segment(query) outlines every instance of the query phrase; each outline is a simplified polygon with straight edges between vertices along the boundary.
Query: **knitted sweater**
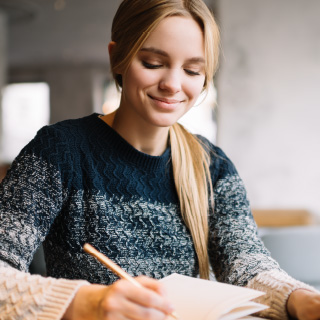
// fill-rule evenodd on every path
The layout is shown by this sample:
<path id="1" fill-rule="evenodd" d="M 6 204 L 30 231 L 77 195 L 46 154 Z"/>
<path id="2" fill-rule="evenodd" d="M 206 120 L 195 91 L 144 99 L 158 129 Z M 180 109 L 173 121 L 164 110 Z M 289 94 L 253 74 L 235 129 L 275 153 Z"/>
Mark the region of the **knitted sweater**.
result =
<path id="1" fill-rule="evenodd" d="M 88 242 L 108 256 L 134 277 L 141 274 L 159 279 L 174 272 L 197 277 L 199 267 L 191 236 L 182 219 L 173 178 L 170 147 L 160 156 L 150 156 L 135 149 L 95 114 L 81 119 L 64 121 L 41 129 L 36 136 L 19 154 L 0 187 L 0 319 L 60 319 L 78 288 L 83 284 L 92 283 L 112 284 L 118 278 L 82 250 L 82 245 Z M 212 159 L 210 168 L 214 191 L 214 208 L 209 211 L 209 255 L 212 269 L 218 281 L 254 288 L 268 292 L 260 301 L 272 306 L 263 315 L 280 319 L 286 318 L 285 304 L 287 297 L 295 288 L 307 286 L 289 277 L 270 256 L 257 235 L 256 226 L 251 213 L 244 186 L 233 164 L 220 149 L 202 138 L 211 149 Z M 49 279 L 26 274 L 35 250 L 43 242 Z"/>

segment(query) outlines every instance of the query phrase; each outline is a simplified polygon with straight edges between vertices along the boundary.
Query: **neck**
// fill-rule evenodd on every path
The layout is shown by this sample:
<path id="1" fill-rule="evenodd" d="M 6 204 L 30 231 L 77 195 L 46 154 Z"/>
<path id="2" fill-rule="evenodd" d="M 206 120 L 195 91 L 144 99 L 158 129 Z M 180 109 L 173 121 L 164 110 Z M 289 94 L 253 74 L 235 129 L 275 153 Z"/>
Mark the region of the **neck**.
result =
<path id="1" fill-rule="evenodd" d="M 122 113 L 120 108 L 114 112 L 106 115 L 101 118 L 118 133 L 123 138 L 136 149 L 144 153 L 148 154 L 152 156 L 158 156 L 162 155 L 168 146 L 169 128 L 167 127 L 156 127 L 145 125 L 137 124 L 132 121 L 127 117 L 125 117 Z"/>

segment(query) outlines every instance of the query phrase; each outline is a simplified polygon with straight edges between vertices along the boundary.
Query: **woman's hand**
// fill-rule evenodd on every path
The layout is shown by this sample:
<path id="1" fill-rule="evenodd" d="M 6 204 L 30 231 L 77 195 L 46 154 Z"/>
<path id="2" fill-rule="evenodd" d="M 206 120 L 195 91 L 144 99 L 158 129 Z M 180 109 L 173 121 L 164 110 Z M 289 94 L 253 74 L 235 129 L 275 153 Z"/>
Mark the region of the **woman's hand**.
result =
<path id="1" fill-rule="evenodd" d="M 303 320 L 315 320 L 320 319 L 320 294 L 310 291 L 303 289 L 298 289 L 291 293 L 288 300 L 287 305 L 287 309 L 290 316 L 296 319 Z"/>
<path id="2" fill-rule="evenodd" d="M 144 288 L 140 288 L 135 286 L 127 280 L 120 280 L 109 286 L 95 285 L 84 286 L 80 288 L 64 315 L 63 319 L 68 320 L 115 320 L 119 319 L 123 320 L 128 319 L 140 320 L 138 319 L 163 320 L 173 311 L 173 309 L 166 297 L 165 291 L 162 285 L 159 281 L 143 276 L 135 278 Z"/>

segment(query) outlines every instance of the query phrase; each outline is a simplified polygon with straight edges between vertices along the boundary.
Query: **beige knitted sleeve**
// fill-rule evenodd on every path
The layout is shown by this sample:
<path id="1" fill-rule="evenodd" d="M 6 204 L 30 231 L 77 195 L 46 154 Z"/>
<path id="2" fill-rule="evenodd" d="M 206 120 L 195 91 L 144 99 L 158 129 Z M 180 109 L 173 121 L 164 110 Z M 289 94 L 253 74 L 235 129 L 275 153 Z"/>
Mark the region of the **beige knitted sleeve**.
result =
<path id="1" fill-rule="evenodd" d="M 302 282 L 296 280 L 291 277 L 283 271 L 275 270 L 270 271 L 262 272 L 249 281 L 246 287 L 254 289 L 265 292 L 266 294 L 262 296 L 255 300 L 255 301 L 269 306 L 269 308 L 259 313 L 258 315 L 265 318 L 272 319 L 277 319 L 282 320 L 289 319 L 286 308 L 286 304 L 289 296 L 294 290 L 303 288 L 311 291 L 318 292 L 316 289 Z"/>
<path id="2" fill-rule="evenodd" d="M 56 320 L 61 319 L 71 301 L 79 288 L 84 285 L 90 284 L 85 281 L 78 281 L 62 279 L 47 278 L 22 272 L 5 265 L 1 261 L 0 270 L 0 320 Z"/>

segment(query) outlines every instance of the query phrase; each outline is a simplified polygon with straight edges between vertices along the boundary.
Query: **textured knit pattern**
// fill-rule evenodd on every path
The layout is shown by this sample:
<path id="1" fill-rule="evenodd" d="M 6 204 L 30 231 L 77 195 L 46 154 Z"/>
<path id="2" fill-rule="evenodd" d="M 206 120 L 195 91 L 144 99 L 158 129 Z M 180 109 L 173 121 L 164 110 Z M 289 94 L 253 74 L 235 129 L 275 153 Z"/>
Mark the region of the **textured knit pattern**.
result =
<path id="1" fill-rule="evenodd" d="M 0 263 L 0 273 L 1 277 L 0 286 L 0 319 L 3 320 L 53 320 L 61 319 L 64 313 L 74 296 L 79 287 L 83 285 L 88 285 L 88 283 L 83 281 L 73 281 L 61 279 L 45 278 L 18 271 L 10 267 L 5 268 L 3 263 Z"/>
<path id="2" fill-rule="evenodd" d="M 248 283 L 247 287 L 257 290 L 262 291 L 268 293 L 266 295 L 258 298 L 255 301 L 269 306 L 270 308 L 263 311 L 258 314 L 262 317 L 265 317 L 269 319 L 280 319 L 285 320 L 289 318 L 286 312 L 286 302 L 289 297 L 290 293 L 297 289 L 302 288 L 312 291 L 317 292 L 314 288 L 303 283 L 295 280 L 288 275 L 284 273 L 280 273 L 274 270 L 261 273 Z"/>
<path id="3" fill-rule="evenodd" d="M 147 155 L 136 150 L 95 114 L 81 119 L 66 121 L 41 129 L 35 138 L 20 153 L 0 186 L 0 260 L 21 271 L 27 271 L 34 252 L 43 240 L 45 251 L 48 275 L 55 278 L 82 279 L 94 283 L 110 284 L 118 278 L 81 249 L 87 241 L 108 256 L 134 277 L 141 274 L 159 279 L 174 272 L 191 276 L 198 275 L 198 263 L 190 234 L 182 220 L 173 179 L 170 147 L 159 157 Z M 278 265 L 271 257 L 257 236 L 256 226 L 252 217 L 244 186 L 234 166 L 220 149 L 205 141 L 211 150 L 212 156 L 211 170 L 216 204 L 209 214 L 210 230 L 210 240 L 209 251 L 211 264 L 216 277 L 220 281 L 244 286 L 257 275 L 267 271 L 283 274 Z M 46 304 L 39 293 L 37 300 L 30 303 L 30 307 Z M 0 303 L 8 303 L 7 296 L 1 295 Z M 6 273 L 0 275 L 3 290 Z M 16 292 L 24 292 L 18 288 Z"/>

